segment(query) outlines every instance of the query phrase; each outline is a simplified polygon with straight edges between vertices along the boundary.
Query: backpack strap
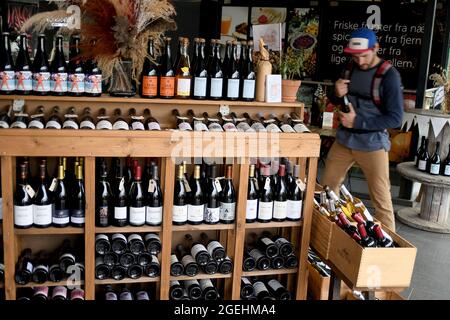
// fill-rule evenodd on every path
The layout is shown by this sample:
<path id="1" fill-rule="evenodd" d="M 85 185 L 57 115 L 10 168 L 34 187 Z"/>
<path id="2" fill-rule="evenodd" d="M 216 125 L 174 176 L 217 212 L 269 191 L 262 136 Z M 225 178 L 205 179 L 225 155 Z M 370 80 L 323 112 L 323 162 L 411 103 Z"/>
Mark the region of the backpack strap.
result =
<path id="1" fill-rule="evenodd" d="M 392 64 L 388 61 L 384 60 L 377 69 L 372 81 L 371 90 L 372 99 L 374 103 L 377 107 L 383 113 L 385 113 L 385 109 L 382 103 L 381 98 L 380 92 L 381 84 L 385 75 L 386 75 L 388 71 L 392 68 Z"/>

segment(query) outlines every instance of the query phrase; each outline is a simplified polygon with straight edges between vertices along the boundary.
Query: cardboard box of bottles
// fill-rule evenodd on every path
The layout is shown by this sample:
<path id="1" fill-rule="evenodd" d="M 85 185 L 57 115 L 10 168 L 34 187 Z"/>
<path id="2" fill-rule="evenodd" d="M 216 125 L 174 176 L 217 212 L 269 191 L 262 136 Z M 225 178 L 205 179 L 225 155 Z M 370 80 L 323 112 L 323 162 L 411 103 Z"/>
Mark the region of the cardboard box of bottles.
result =
<path id="1" fill-rule="evenodd" d="M 364 289 L 385 288 L 406 288 L 410 286 L 417 250 L 414 246 L 394 232 L 383 226 L 383 228 L 393 239 L 397 246 L 396 248 L 364 248 L 353 239 L 343 230 L 338 225 L 332 224 L 332 236 L 328 258 L 328 261 L 346 277 L 349 282 L 353 284 L 354 288 L 360 290 Z"/>
<path id="2" fill-rule="evenodd" d="M 334 223 L 329 220 L 324 216 L 320 214 L 318 210 L 314 208 L 313 210 L 311 231 L 310 246 L 320 255 L 322 259 L 328 260 L 329 254 L 332 238 L 333 227 Z"/>
<path id="3" fill-rule="evenodd" d="M 325 277 L 319 273 L 319 272 L 308 260 L 308 294 L 311 299 L 316 300 L 328 300 L 329 291 L 330 283 L 330 277 Z M 342 281 L 341 286 L 341 299 L 345 299 L 347 295 L 351 290 Z"/>

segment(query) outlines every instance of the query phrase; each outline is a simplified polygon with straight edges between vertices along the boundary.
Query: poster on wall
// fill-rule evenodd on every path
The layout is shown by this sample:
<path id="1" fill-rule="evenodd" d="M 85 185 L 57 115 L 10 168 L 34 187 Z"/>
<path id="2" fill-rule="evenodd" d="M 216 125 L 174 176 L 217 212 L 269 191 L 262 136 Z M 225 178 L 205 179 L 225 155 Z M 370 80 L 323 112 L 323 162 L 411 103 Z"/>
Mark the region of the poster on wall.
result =
<path id="1" fill-rule="evenodd" d="M 249 9 L 250 8 L 246 7 L 222 6 L 221 27 L 221 38 L 222 42 L 235 39 L 240 40 L 247 40 L 248 28 L 248 19 Z"/>
<path id="2" fill-rule="evenodd" d="M 8 29 L 12 32 L 20 33 L 20 29 L 25 21 L 27 20 L 39 10 L 36 4 L 27 4 L 11 2 L 12 3 L 8 3 L 7 16 L 7 21 Z"/>
<path id="3" fill-rule="evenodd" d="M 281 23 L 281 36 L 284 41 L 285 37 L 285 33 L 287 12 L 287 8 L 267 7 L 252 7 L 251 12 L 251 26 L 260 25 L 277 24 Z M 253 26 L 250 32 L 250 37 L 255 38 Z"/>
<path id="4" fill-rule="evenodd" d="M 317 8 L 295 8 L 292 17 L 289 22 L 288 29 L 288 37 L 287 46 L 296 52 L 300 59 L 303 59 L 302 78 L 311 78 L 316 74 L 318 38 L 320 17 Z"/>
<path id="5" fill-rule="evenodd" d="M 259 38 L 263 38 L 265 44 L 267 45 L 269 50 L 276 51 L 281 51 L 282 47 L 282 23 L 277 23 L 275 24 L 253 25 L 252 27 L 253 31 L 254 51 L 257 52 L 260 50 L 259 45 Z"/>

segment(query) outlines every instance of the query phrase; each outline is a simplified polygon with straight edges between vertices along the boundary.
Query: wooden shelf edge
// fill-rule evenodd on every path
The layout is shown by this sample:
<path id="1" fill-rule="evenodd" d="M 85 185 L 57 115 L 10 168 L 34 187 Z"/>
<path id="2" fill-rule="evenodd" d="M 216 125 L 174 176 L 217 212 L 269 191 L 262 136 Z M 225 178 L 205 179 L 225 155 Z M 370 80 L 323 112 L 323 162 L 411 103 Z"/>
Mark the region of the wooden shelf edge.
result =
<path id="1" fill-rule="evenodd" d="M 211 274 L 200 273 L 193 277 L 185 275 L 181 276 L 170 276 L 170 280 L 173 281 L 195 280 L 208 279 L 221 279 L 232 278 L 232 273 L 226 274 L 219 274 L 221 273 Z"/>
<path id="2" fill-rule="evenodd" d="M 68 280 L 62 280 L 64 281 L 56 282 L 48 281 L 41 284 L 36 283 L 32 282 L 29 283 L 24 285 L 16 284 L 16 287 L 19 288 L 28 288 L 42 286 L 51 287 L 62 286 L 66 286 L 70 284 L 70 285 L 75 286 L 79 286 L 84 285 L 85 281 L 77 281 L 73 282 Z"/>
<path id="3" fill-rule="evenodd" d="M 161 226 L 149 226 L 137 227 L 127 226 L 125 227 L 96 227 L 95 229 L 95 233 L 98 234 L 123 233 L 159 233 L 163 230 Z"/>
<path id="4" fill-rule="evenodd" d="M 156 282 L 160 281 L 160 277 L 153 277 L 155 278 L 147 277 L 143 277 L 136 279 L 132 279 L 126 278 L 122 280 L 106 279 L 103 280 L 95 279 L 95 285 L 117 284 L 139 283 L 149 283 Z"/>
<path id="5" fill-rule="evenodd" d="M 245 277 L 258 276 L 273 275 L 290 274 L 294 274 L 298 272 L 298 269 L 296 268 L 292 268 L 294 269 L 274 269 L 264 270 L 248 271 L 242 272 L 242 276 Z"/>
<path id="6" fill-rule="evenodd" d="M 41 228 L 37 228 L 31 227 L 33 228 L 25 229 L 21 229 L 15 228 L 14 231 L 16 235 L 54 235 L 75 234 L 84 234 L 85 232 L 84 228 L 69 227 L 63 228 L 57 228 L 53 227 L 45 228 L 39 229 Z"/>
<path id="7" fill-rule="evenodd" d="M 206 224 L 195 225 L 191 225 L 185 224 L 187 225 L 176 226 L 172 226 L 172 231 L 175 232 L 183 231 L 210 230 L 231 230 L 235 229 L 235 224 L 216 224 L 212 225 Z"/>
<path id="8" fill-rule="evenodd" d="M 304 224 L 303 223 L 302 221 L 286 221 L 282 222 L 278 222 L 260 223 L 261 222 L 247 223 L 245 225 L 245 229 L 252 229 L 271 228 L 292 227 L 300 227 Z"/>

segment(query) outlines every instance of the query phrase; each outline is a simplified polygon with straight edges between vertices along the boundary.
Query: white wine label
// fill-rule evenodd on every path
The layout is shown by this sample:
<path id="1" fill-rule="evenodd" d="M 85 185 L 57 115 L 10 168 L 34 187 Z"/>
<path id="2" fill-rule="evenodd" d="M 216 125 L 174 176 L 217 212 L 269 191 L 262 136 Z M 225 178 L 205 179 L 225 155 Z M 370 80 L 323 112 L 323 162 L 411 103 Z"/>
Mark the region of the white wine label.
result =
<path id="1" fill-rule="evenodd" d="M 246 213 L 246 219 L 251 220 L 256 219 L 257 217 L 258 200 L 256 199 L 254 200 L 247 200 Z"/>
<path id="2" fill-rule="evenodd" d="M 262 220 L 271 220 L 273 215 L 273 202 L 264 202 L 260 201 L 259 203 L 258 218 Z"/>
<path id="3" fill-rule="evenodd" d="M 194 259 L 191 255 L 185 255 L 182 259 L 181 263 L 185 266 L 186 266 L 190 263 L 196 263 Z"/>
<path id="4" fill-rule="evenodd" d="M 262 292 L 264 291 L 268 291 L 266 286 L 265 286 L 263 282 L 259 281 L 258 281 L 253 284 L 254 291 L 254 295 L 257 296 Z"/>
<path id="5" fill-rule="evenodd" d="M 281 126 L 281 130 L 286 133 L 295 133 L 296 131 L 288 124 L 284 124 Z"/>
<path id="6" fill-rule="evenodd" d="M 176 255 L 174 254 L 172 254 L 170 260 L 171 262 L 170 263 L 171 265 L 175 263 L 179 262 L 179 261 Z"/>
<path id="7" fill-rule="evenodd" d="M 159 131 L 161 130 L 161 128 L 158 122 L 149 122 L 148 125 L 148 130 Z"/>
<path id="8" fill-rule="evenodd" d="M 112 127 L 113 130 L 129 130 L 129 126 L 128 123 L 122 120 L 119 120 L 115 122 Z"/>
<path id="9" fill-rule="evenodd" d="M 113 234 L 111 238 L 111 241 L 114 241 L 116 239 L 121 239 L 125 241 L 125 242 L 127 241 L 126 237 L 122 234 L 116 233 L 117 234 Z"/>
<path id="10" fill-rule="evenodd" d="M 158 225 L 162 223 L 163 207 L 148 207 L 147 205 L 146 210 L 146 223 L 153 225 Z"/>
<path id="11" fill-rule="evenodd" d="M 27 127 L 25 123 L 20 121 L 15 121 L 17 122 L 13 122 L 11 125 L 11 128 L 13 128 L 26 129 Z"/>
<path id="12" fill-rule="evenodd" d="M 77 73 L 79 74 L 70 74 L 68 77 L 68 82 L 69 92 L 74 93 L 84 93 L 85 91 L 85 74 Z"/>
<path id="13" fill-rule="evenodd" d="M 4 121 L 0 121 L 0 128 L 4 128 L 5 129 L 9 128 L 9 124 L 8 123 Z"/>
<path id="14" fill-rule="evenodd" d="M 200 252 L 208 252 L 203 244 L 197 244 L 193 246 L 192 246 L 191 250 L 191 254 L 195 259 L 197 256 Z"/>
<path id="15" fill-rule="evenodd" d="M 282 132 L 279 127 L 275 124 L 272 123 L 270 124 L 266 127 L 266 130 L 269 132 L 280 133 Z"/>
<path id="16" fill-rule="evenodd" d="M 83 211 L 83 216 L 76 216 L 72 215 L 71 218 L 71 222 L 77 224 L 84 224 L 85 222 L 84 212 Z"/>
<path id="17" fill-rule="evenodd" d="M 174 222 L 183 223 L 187 221 L 188 212 L 187 207 L 187 205 L 182 206 L 178 206 L 174 205 L 173 207 L 172 214 L 172 221 Z"/>
<path id="18" fill-rule="evenodd" d="M 34 288 L 34 292 L 33 294 L 34 296 L 39 295 L 44 295 L 45 297 L 49 297 L 48 296 L 49 287 L 45 286 L 39 286 Z"/>
<path id="19" fill-rule="evenodd" d="M 444 175 L 449 176 L 450 176 L 450 165 L 447 165 L 445 166 Z"/>
<path id="20" fill-rule="evenodd" d="M 191 125 L 187 122 L 180 122 L 178 126 L 178 128 L 182 131 L 192 131 L 192 129 Z"/>
<path id="21" fill-rule="evenodd" d="M 68 74 L 66 73 L 55 73 L 51 75 L 51 87 L 53 92 L 67 92 L 67 84 Z"/>
<path id="22" fill-rule="evenodd" d="M 235 218 L 236 206 L 236 202 L 232 203 L 225 203 L 221 202 L 220 211 L 220 220 L 227 221 L 233 221 Z"/>
<path id="23" fill-rule="evenodd" d="M 426 170 L 426 166 L 427 162 L 422 160 L 419 160 L 418 167 L 418 169 L 423 171 Z"/>
<path id="24" fill-rule="evenodd" d="M 219 222 L 220 216 L 220 208 L 206 208 L 205 210 L 204 217 L 204 221 L 208 223 L 215 223 Z"/>
<path id="25" fill-rule="evenodd" d="M 272 289 L 274 291 L 278 290 L 280 288 L 284 288 L 280 283 L 280 282 L 274 279 L 273 279 L 269 281 L 268 280 L 268 284 Z"/>
<path id="26" fill-rule="evenodd" d="M 197 122 L 194 123 L 194 130 L 197 131 L 209 131 L 207 126 L 202 122 L 197 121 Z"/>
<path id="27" fill-rule="evenodd" d="M 299 123 L 294 126 L 294 130 L 299 133 L 310 132 L 311 132 L 303 123 Z"/>
<path id="28" fill-rule="evenodd" d="M 149 193 L 153 193 L 155 190 L 155 188 L 156 184 L 154 179 L 150 179 L 149 182 L 148 191 Z"/>
<path id="29" fill-rule="evenodd" d="M 13 91 L 16 89 L 15 76 L 15 72 L 13 71 L 3 71 L 1 72 L 0 73 L 0 90 L 3 91 Z"/>
<path id="30" fill-rule="evenodd" d="M 32 199 L 35 195 L 35 192 L 33 188 L 28 184 L 25 186 L 25 190 Z"/>
<path id="31" fill-rule="evenodd" d="M 304 192 L 306 189 L 306 185 L 301 179 L 297 179 L 296 182 L 297 185 L 302 192 Z"/>
<path id="32" fill-rule="evenodd" d="M 180 96 L 188 96 L 190 95 L 191 79 L 179 78 L 177 80 L 177 95 Z"/>
<path id="33" fill-rule="evenodd" d="M 253 99 L 255 96 L 255 80 L 251 79 L 252 80 L 246 79 L 244 80 L 243 89 L 243 98 L 249 99 Z"/>
<path id="34" fill-rule="evenodd" d="M 127 207 L 114 207 L 114 218 L 117 219 L 121 220 L 122 219 L 126 219 L 127 217 Z"/>
<path id="35" fill-rule="evenodd" d="M 58 180 L 55 178 L 53 178 L 52 182 L 49 188 L 49 191 L 54 192 L 55 190 L 58 185 Z"/>
<path id="36" fill-rule="evenodd" d="M 99 120 L 101 121 L 97 122 L 96 129 L 101 130 L 112 130 L 113 127 L 110 121 L 106 120 Z"/>
<path id="37" fill-rule="evenodd" d="M 212 256 L 215 249 L 218 248 L 223 248 L 223 246 L 219 243 L 221 242 L 215 241 L 211 241 L 207 246 L 207 250 L 211 256 Z"/>
<path id="38" fill-rule="evenodd" d="M 204 211 L 205 206 L 203 205 L 188 205 L 188 215 L 187 220 L 193 222 L 202 222 L 204 217 Z"/>
<path id="39" fill-rule="evenodd" d="M 210 97 L 216 98 L 220 98 L 222 97 L 223 87 L 223 78 L 211 78 L 211 84 L 210 93 Z M 220 76 L 222 76 L 221 74 Z"/>
<path id="40" fill-rule="evenodd" d="M 236 127 L 233 123 L 226 123 L 223 125 L 223 129 L 228 132 L 236 132 L 238 131 Z"/>
<path id="41" fill-rule="evenodd" d="M 244 284 L 247 285 L 252 285 L 250 281 L 247 279 L 249 278 L 243 277 L 241 279 Z"/>
<path id="42" fill-rule="evenodd" d="M 33 128 L 42 129 L 44 128 L 44 124 L 41 121 L 37 120 L 33 120 L 29 122 L 28 128 Z"/>
<path id="43" fill-rule="evenodd" d="M 129 221 L 130 219 L 130 224 L 136 224 L 134 225 L 143 224 L 145 223 L 146 214 L 146 210 L 145 207 L 130 207 L 129 210 L 130 208 L 129 214 L 130 212 Z"/>
<path id="44" fill-rule="evenodd" d="M 31 71 L 19 71 L 15 73 L 16 81 L 16 90 L 19 91 L 31 91 L 33 88 L 33 81 L 32 79 L 33 75 Z"/>
<path id="45" fill-rule="evenodd" d="M 100 74 L 98 75 L 90 75 L 85 78 L 85 92 L 88 93 L 94 94 L 98 94 L 102 93 L 102 75 Z"/>
<path id="46" fill-rule="evenodd" d="M 183 183 L 186 190 L 187 193 L 188 191 L 188 193 L 192 191 L 190 187 L 189 183 L 184 175 L 183 179 Z"/>
<path id="47" fill-rule="evenodd" d="M 150 300 L 147 292 L 143 291 L 139 291 L 136 295 L 136 300 Z"/>
<path id="48" fill-rule="evenodd" d="M 237 126 L 238 131 L 243 132 L 255 132 L 255 128 L 254 130 L 252 127 L 251 128 L 247 122 L 240 122 Z"/>
<path id="49" fill-rule="evenodd" d="M 117 295 L 116 293 L 112 292 L 107 292 L 105 295 L 105 299 L 108 301 L 114 301 L 118 300 Z"/>
<path id="50" fill-rule="evenodd" d="M 120 300 L 125 301 L 131 301 L 133 300 L 132 296 L 130 292 L 124 292 L 120 293 Z"/>
<path id="51" fill-rule="evenodd" d="M 148 233 L 150 234 L 146 234 L 144 238 L 144 239 L 146 242 L 152 239 L 156 239 L 156 240 L 160 241 L 160 237 L 157 234 L 153 233 Z"/>
<path id="52" fill-rule="evenodd" d="M 61 124 L 59 122 L 52 120 L 51 120 L 47 122 L 45 128 L 61 129 Z"/>
<path id="53" fill-rule="evenodd" d="M 273 244 L 273 241 L 266 237 L 262 238 L 261 240 L 265 245 L 269 245 Z"/>
<path id="54" fill-rule="evenodd" d="M 240 80 L 238 79 L 228 79 L 227 96 L 229 98 L 239 98 L 239 92 Z"/>
<path id="55" fill-rule="evenodd" d="M 273 218 L 278 219 L 285 219 L 287 216 L 287 201 L 274 201 Z"/>
<path id="56" fill-rule="evenodd" d="M 266 177 L 264 186 L 264 190 L 270 190 L 270 178 L 268 177 Z"/>
<path id="57" fill-rule="evenodd" d="M 274 241 L 275 243 L 278 247 L 285 243 L 291 243 L 286 239 L 281 237 Z"/>
<path id="58" fill-rule="evenodd" d="M 195 77 L 194 84 L 194 96 L 200 97 L 204 97 L 206 96 L 207 78 L 205 78 Z"/>
<path id="59" fill-rule="evenodd" d="M 136 240 L 141 240 L 142 242 L 142 237 L 138 234 L 131 234 L 130 236 L 129 234 L 127 241 L 130 242 L 133 240 L 138 239 Z"/>
<path id="60" fill-rule="evenodd" d="M 219 123 L 215 122 L 212 122 L 208 127 L 209 131 L 216 132 L 222 132 L 224 131 L 222 127 Z"/>
<path id="61" fill-rule="evenodd" d="M 202 293 L 205 289 L 213 287 L 214 289 L 214 287 L 211 280 L 209 279 L 201 279 L 203 280 L 199 280 L 199 284 L 202 291 Z"/>
<path id="62" fill-rule="evenodd" d="M 14 206 L 14 224 L 18 226 L 29 226 L 33 224 L 33 207 L 34 206 L 31 205 L 27 206 Z"/>
<path id="63" fill-rule="evenodd" d="M 440 164 L 431 164 L 430 167 L 430 174 L 438 175 L 440 172 Z"/>
<path id="64" fill-rule="evenodd" d="M 95 241 L 97 241 L 101 239 L 109 241 L 108 236 L 107 236 L 104 234 L 98 234 L 97 236 L 96 234 Z"/>
<path id="65" fill-rule="evenodd" d="M 42 92 L 47 92 L 51 90 L 50 73 L 48 72 L 40 72 L 38 73 L 34 73 L 33 76 L 33 91 Z"/>
<path id="66" fill-rule="evenodd" d="M 220 182 L 218 178 L 215 178 L 214 180 L 214 184 L 218 192 L 221 192 L 222 190 L 222 188 Z"/>
<path id="67" fill-rule="evenodd" d="M 132 122 L 131 126 L 132 128 L 132 130 L 145 130 L 144 124 L 140 122 Z"/>
<path id="68" fill-rule="evenodd" d="M 54 298 L 59 296 L 65 298 L 67 297 L 67 288 L 63 286 L 56 286 L 58 287 L 54 287 L 52 292 L 52 296 L 53 300 Z"/>
<path id="69" fill-rule="evenodd" d="M 38 270 L 43 270 L 48 273 L 49 269 L 48 266 L 42 265 L 38 265 L 33 269 L 35 270 L 32 272 L 36 272 Z"/>
<path id="70" fill-rule="evenodd" d="M 53 215 L 52 212 L 52 206 L 51 204 L 49 205 L 33 205 L 33 220 L 34 224 L 42 226 L 46 225 L 51 224 Z"/>
<path id="71" fill-rule="evenodd" d="M 152 254 L 151 257 L 151 262 L 155 264 L 159 264 L 158 265 L 160 264 L 158 259 L 157 256 Z"/>
<path id="72" fill-rule="evenodd" d="M 70 217 L 69 210 L 67 209 L 65 210 L 54 210 L 52 220 L 53 223 L 59 225 L 68 224 L 70 221 Z"/>
<path id="73" fill-rule="evenodd" d="M 63 129 L 75 129 L 75 130 L 79 129 L 79 128 L 78 124 L 74 121 L 70 119 L 66 119 L 63 124 Z"/>
<path id="74" fill-rule="evenodd" d="M 93 122 L 92 124 L 92 122 L 88 120 L 85 120 L 80 123 L 80 129 L 90 129 L 95 130 L 96 128 L 94 124 Z"/>
<path id="75" fill-rule="evenodd" d="M 256 123 L 252 124 L 251 128 L 255 130 L 257 132 L 267 132 L 266 128 L 260 123 L 258 122 L 254 122 Z"/>
<path id="76" fill-rule="evenodd" d="M 296 219 L 300 219 L 302 215 L 302 200 L 295 201 L 289 200 L 287 202 L 287 218 L 295 220 Z"/>

